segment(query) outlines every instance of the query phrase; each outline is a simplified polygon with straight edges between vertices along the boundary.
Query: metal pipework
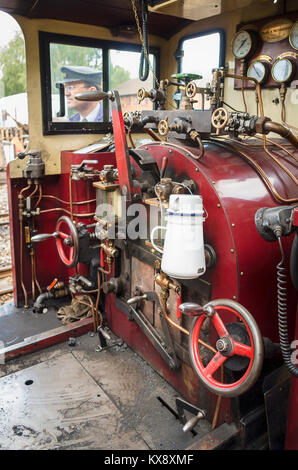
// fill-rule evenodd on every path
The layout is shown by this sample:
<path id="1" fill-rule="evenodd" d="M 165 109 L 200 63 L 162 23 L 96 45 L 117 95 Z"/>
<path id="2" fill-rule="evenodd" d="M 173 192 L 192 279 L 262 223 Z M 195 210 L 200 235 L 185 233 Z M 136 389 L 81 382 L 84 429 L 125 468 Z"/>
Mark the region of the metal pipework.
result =
<path id="1" fill-rule="evenodd" d="M 297 149 L 298 149 L 298 141 L 297 137 L 293 134 L 291 130 L 282 124 L 271 121 L 265 121 L 263 125 L 263 127 L 264 133 L 273 132 L 279 135 L 284 138 L 290 143 Z"/>
<path id="2" fill-rule="evenodd" d="M 172 283 L 166 274 L 162 272 L 160 272 L 155 275 L 155 282 L 163 289 L 161 290 L 168 292 L 170 288 L 171 289 L 176 293 L 179 293 L 180 291 L 180 287 Z"/>

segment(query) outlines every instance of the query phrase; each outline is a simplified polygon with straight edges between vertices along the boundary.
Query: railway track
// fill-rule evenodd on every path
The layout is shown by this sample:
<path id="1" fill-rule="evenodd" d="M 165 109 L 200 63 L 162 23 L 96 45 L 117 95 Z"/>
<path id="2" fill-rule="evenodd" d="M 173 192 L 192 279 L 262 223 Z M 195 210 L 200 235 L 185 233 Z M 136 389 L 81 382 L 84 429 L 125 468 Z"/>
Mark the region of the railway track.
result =
<path id="1" fill-rule="evenodd" d="M 9 218 L 7 196 L 6 171 L 0 171 L 0 305 L 4 304 L 12 299 L 13 286 L 12 283 L 12 270 L 10 252 Z"/>

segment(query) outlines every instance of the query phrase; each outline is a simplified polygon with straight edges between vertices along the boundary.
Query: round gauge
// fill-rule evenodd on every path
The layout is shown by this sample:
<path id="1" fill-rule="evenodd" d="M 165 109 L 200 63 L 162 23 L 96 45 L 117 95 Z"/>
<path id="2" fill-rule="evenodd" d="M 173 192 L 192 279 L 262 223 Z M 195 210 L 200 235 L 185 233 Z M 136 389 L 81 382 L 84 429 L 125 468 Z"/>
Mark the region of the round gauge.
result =
<path id="1" fill-rule="evenodd" d="M 247 76 L 255 79 L 261 84 L 265 82 L 268 76 L 269 70 L 268 64 L 260 61 L 255 61 L 250 64 L 248 68 L 247 75 Z"/>
<path id="2" fill-rule="evenodd" d="M 288 82 L 292 77 L 294 73 L 294 65 L 292 61 L 291 63 L 291 60 L 287 58 L 280 58 L 275 61 L 272 67 L 272 76 L 275 81 L 281 83 Z"/>
<path id="3" fill-rule="evenodd" d="M 291 45 L 294 49 L 298 50 L 298 21 L 296 21 L 293 26 L 290 32 L 289 37 L 289 41 Z"/>
<path id="4" fill-rule="evenodd" d="M 235 36 L 233 40 L 232 47 L 232 51 L 234 55 L 237 59 L 242 59 L 246 57 L 251 53 L 253 49 L 255 44 L 255 39 L 254 41 L 255 36 L 252 32 L 244 30 L 240 30 Z"/>

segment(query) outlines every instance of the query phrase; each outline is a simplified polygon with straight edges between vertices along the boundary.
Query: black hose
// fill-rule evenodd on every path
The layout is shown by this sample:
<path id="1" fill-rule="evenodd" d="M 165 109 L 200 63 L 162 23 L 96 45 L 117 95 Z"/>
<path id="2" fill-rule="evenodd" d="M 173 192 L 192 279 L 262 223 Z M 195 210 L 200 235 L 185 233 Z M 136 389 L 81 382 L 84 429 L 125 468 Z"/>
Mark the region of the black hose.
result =
<path id="1" fill-rule="evenodd" d="M 291 278 L 295 288 L 298 292 L 298 229 L 296 229 L 296 232 L 294 240 L 292 245 L 290 261 L 290 266 Z"/>
<path id="2" fill-rule="evenodd" d="M 277 291 L 278 313 L 278 325 L 280 345 L 283 359 L 287 367 L 292 374 L 298 379 L 298 368 L 292 363 L 291 358 L 291 350 L 288 337 L 287 293 L 287 282 L 286 269 L 284 266 L 284 261 L 285 259 L 280 235 L 278 241 L 282 257 L 281 261 L 277 264 Z"/>
<path id="3" fill-rule="evenodd" d="M 147 59 L 148 55 L 148 33 L 147 29 L 148 15 L 148 0 L 142 0 L 142 25 L 143 45 L 140 59 L 139 74 L 139 78 L 142 82 L 143 81 L 147 80 L 149 73 L 149 64 Z"/>

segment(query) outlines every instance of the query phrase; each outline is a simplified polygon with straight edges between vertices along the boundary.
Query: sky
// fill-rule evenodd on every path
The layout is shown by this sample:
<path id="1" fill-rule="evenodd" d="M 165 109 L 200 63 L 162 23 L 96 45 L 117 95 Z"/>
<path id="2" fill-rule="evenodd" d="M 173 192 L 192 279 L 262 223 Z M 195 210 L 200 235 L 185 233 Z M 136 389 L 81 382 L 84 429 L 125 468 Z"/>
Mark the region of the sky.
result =
<path id="1" fill-rule="evenodd" d="M 0 48 L 8 44 L 9 41 L 14 37 L 15 33 L 16 32 L 21 30 L 17 22 L 8 14 L 1 11 L 0 12 Z"/>

